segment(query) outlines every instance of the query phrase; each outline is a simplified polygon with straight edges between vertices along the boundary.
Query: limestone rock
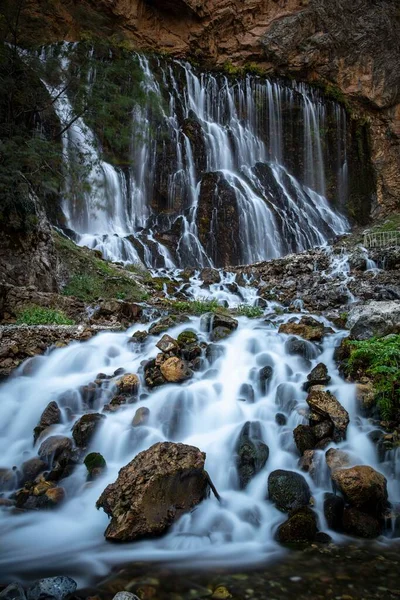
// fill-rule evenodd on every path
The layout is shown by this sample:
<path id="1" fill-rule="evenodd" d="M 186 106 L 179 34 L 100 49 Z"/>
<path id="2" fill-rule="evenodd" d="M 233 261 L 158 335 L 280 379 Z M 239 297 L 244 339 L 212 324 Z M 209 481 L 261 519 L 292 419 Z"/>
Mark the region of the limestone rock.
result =
<path id="1" fill-rule="evenodd" d="M 341 469 L 347 467 L 351 464 L 351 459 L 348 453 L 342 450 L 335 448 L 331 448 L 326 452 L 325 457 L 327 465 L 331 472 L 336 471 L 334 470 Z"/>
<path id="2" fill-rule="evenodd" d="M 131 541 L 139 538 L 160 535 L 166 531 L 168 527 L 184 513 L 190 510 L 205 498 L 208 492 L 208 476 L 204 470 L 205 454 L 195 447 L 177 443 L 166 442 L 155 444 L 147 450 L 138 454 L 131 462 L 120 470 L 117 480 L 106 488 L 97 502 L 97 508 L 102 507 L 112 519 L 105 532 L 106 539 L 114 541 Z"/>
<path id="3" fill-rule="evenodd" d="M 150 415 L 150 410 L 146 407 L 141 407 L 137 409 L 133 419 L 132 424 L 133 427 L 137 427 L 142 425 L 146 425 L 149 419 Z"/>
<path id="4" fill-rule="evenodd" d="M 121 394 L 136 395 L 138 391 L 140 383 L 138 376 L 135 374 L 126 374 L 116 382 L 116 386 L 118 390 Z"/>
<path id="5" fill-rule="evenodd" d="M 347 324 L 350 329 L 350 338 L 357 340 L 365 340 L 374 337 L 383 337 L 390 334 L 400 332 L 400 305 L 398 301 L 372 301 L 368 303 L 353 307 L 350 311 L 348 317 Z"/>
<path id="6" fill-rule="evenodd" d="M 179 345 L 177 341 L 177 340 L 166 334 L 164 334 L 162 338 L 157 342 L 156 347 L 160 349 L 163 353 L 166 353 L 175 352 L 179 350 Z"/>
<path id="7" fill-rule="evenodd" d="M 325 386 L 330 382 L 331 378 L 328 373 L 328 369 L 324 363 L 318 363 L 312 370 L 307 377 L 307 381 L 304 385 L 304 389 L 307 390 L 311 387 L 318 385 Z"/>
<path id="8" fill-rule="evenodd" d="M 59 576 L 57 577 L 52 577 L 39 580 L 34 583 L 27 591 L 27 600 L 37 600 L 44 598 L 55 600 L 63 600 L 68 596 L 74 593 L 77 587 L 76 583 L 71 577 Z"/>
<path id="9" fill-rule="evenodd" d="M 52 436 L 46 439 L 41 445 L 38 452 L 39 458 L 45 462 L 50 463 L 55 460 L 60 460 L 61 455 L 67 457 L 71 454 L 72 448 L 72 441 L 68 438 L 64 436 L 58 435 L 56 436 Z"/>

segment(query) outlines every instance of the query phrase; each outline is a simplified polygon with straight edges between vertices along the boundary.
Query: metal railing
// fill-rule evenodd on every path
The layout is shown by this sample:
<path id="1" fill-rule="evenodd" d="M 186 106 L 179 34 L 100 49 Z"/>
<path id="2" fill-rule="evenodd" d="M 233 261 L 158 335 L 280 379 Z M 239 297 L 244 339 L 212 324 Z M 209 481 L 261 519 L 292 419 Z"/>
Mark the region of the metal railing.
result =
<path id="1" fill-rule="evenodd" d="M 386 231 L 384 232 L 370 233 L 364 234 L 364 246 L 367 248 L 375 248 L 393 246 L 400 246 L 400 231 Z"/>

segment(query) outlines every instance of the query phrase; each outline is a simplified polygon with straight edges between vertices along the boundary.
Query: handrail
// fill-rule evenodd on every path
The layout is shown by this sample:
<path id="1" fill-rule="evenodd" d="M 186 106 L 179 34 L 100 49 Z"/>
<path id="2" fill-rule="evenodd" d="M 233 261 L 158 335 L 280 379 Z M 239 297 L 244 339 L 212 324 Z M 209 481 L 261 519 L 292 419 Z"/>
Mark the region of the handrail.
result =
<path id="1" fill-rule="evenodd" d="M 372 233 L 368 233 L 364 234 L 364 246 L 367 248 L 374 248 L 392 246 L 400 246 L 400 231 L 392 230 L 394 231 L 388 231 Z"/>

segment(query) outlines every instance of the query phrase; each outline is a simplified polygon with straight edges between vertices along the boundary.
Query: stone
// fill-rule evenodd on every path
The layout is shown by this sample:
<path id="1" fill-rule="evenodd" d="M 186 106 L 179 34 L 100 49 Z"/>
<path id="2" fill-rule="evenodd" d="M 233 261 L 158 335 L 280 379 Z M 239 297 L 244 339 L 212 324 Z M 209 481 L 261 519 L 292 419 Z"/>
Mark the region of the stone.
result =
<path id="1" fill-rule="evenodd" d="M 342 497 L 331 493 L 325 493 L 324 498 L 324 502 L 323 506 L 324 514 L 328 527 L 333 530 L 339 532 L 343 530 L 343 514 L 345 503 Z"/>
<path id="2" fill-rule="evenodd" d="M 319 423 L 318 423 L 312 427 L 313 433 L 314 435 L 316 440 L 319 441 L 323 439 L 328 438 L 333 434 L 333 423 L 330 421 L 326 420 Z"/>
<path id="3" fill-rule="evenodd" d="M 160 370 L 162 375 L 167 382 L 176 383 L 184 381 L 192 377 L 193 373 L 185 361 L 177 357 L 171 357 L 161 364 Z"/>
<path id="4" fill-rule="evenodd" d="M 313 428 L 307 425 L 300 424 L 294 429 L 293 434 L 295 443 L 301 456 L 307 450 L 311 450 L 315 448 L 316 440 L 314 433 Z"/>
<path id="5" fill-rule="evenodd" d="M 129 373 L 124 375 L 116 382 L 116 386 L 119 392 L 119 393 L 127 395 L 133 395 L 131 396 L 137 395 L 139 388 L 140 382 L 138 376 L 134 374 Z"/>
<path id="6" fill-rule="evenodd" d="M 76 591 L 77 583 L 72 578 L 64 576 L 60 576 L 56 577 L 52 577 L 38 580 L 31 586 L 27 589 L 27 600 L 41 600 L 44 598 L 58 600 L 63 600 Z"/>
<path id="7" fill-rule="evenodd" d="M 331 472 L 331 473 L 338 469 L 346 468 L 351 464 L 351 460 L 349 454 L 342 450 L 335 448 L 331 448 L 326 452 L 325 457 L 327 465 Z"/>
<path id="8" fill-rule="evenodd" d="M 156 347 L 162 351 L 162 352 L 167 354 L 171 352 L 175 352 L 179 351 L 179 345 L 177 341 L 173 338 L 167 334 L 164 334 L 162 338 L 157 342 Z"/>
<path id="9" fill-rule="evenodd" d="M 203 281 L 203 283 L 207 285 L 207 286 L 221 282 L 220 281 L 220 274 L 218 270 L 217 269 L 209 268 L 203 268 L 200 272 L 199 278 Z"/>
<path id="10" fill-rule="evenodd" d="M 305 472 L 309 473 L 310 477 L 314 477 L 316 470 L 316 455 L 315 450 L 305 450 L 303 454 L 299 460 L 299 468 Z"/>
<path id="11" fill-rule="evenodd" d="M 268 478 L 268 494 L 269 500 L 273 502 L 280 511 L 284 512 L 288 512 L 308 505 L 311 499 L 311 495 L 309 487 L 304 477 L 298 473 L 292 471 L 280 470 L 272 471 Z"/>
<path id="12" fill-rule="evenodd" d="M 332 474 L 332 479 L 347 501 L 351 506 L 367 513 L 374 515 L 381 515 L 387 507 L 387 482 L 385 477 L 369 466 L 360 465 L 340 470 L 335 470 Z"/>
<path id="13" fill-rule="evenodd" d="M 56 401 L 51 401 L 44 410 L 40 418 L 38 425 L 34 429 L 34 442 L 35 444 L 40 434 L 48 427 L 52 425 L 61 423 L 62 419 L 61 412 Z"/>
<path id="14" fill-rule="evenodd" d="M 133 419 L 132 424 L 133 427 L 137 427 L 142 425 L 146 425 L 149 419 L 150 415 L 150 410 L 146 407 L 141 407 L 137 409 Z"/>
<path id="15" fill-rule="evenodd" d="M 35 457 L 24 462 L 21 467 L 21 474 L 19 482 L 21 486 L 22 485 L 29 481 L 33 481 L 40 473 L 46 469 L 47 463 L 39 458 Z"/>
<path id="16" fill-rule="evenodd" d="M 67 459 L 70 457 L 72 450 L 72 441 L 68 438 L 64 436 L 59 435 L 55 436 L 51 436 L 44 441 L 39 448 L 38 455 L 40 459 L 49 464 L 56 460 L 60 461 L 60 458 Z"/>
<path id="17" fill-rule="evenodd" d="M 158 335 L 179 324 L 191 321 L 187 315 L 170 315 L 160 319 L 155 323 L 152 324 L 149 329 L 149 335 Z"/>
<path id="18" fill-rule="evenodd" d="M 315 357 L 316 353 L 310 342 L 291 336 L 286 340 L 285 344 L 285 348 L 286 352 L 290 355 L 299 355 L 305 359 L 309 360 Z"/>
<path id="19" fill-rule="evenodd" d="M 345 533 L 362 538 L 371 539 L 378 537 L 382 532 L 382 527 L 379 522 L 378 519 L 371 515 L 352 507 L 345 507 L 343 514 L 343 529 Z"/>
<path id="20" fill-rule="evenodd" d="M 232 330 L 226 327 L 217 327 L 212 330 L 212 331 L 210 335 L 210 339 L 215 342 L 225 339 L 231 335 L 232 331 Z"/>
<path id="21" fill-rule="evenodd" d="M 306 400 L 311 410 L 312 411 L 320 415 L 325 419 L 330 419 L 334 427 L 333 439 L 338 442 L 345 439 L 347 427 L 349 423 L 349 416 L 347 412 L 333 395 L 329 392 L 311 390 Z"/>
<path id="22" fill-rule="evenodd" d="M 205 455 L 196 447 L 170 442 L 156 443 L 145 451 L 138 454 L 133 460 L 120 470 L 117 480 L 105 489 L 96 504 L 97 508 L 103 508 L 112 519 L 105 532 L 105 537 L 111 541 L 131 541 L 141 538 L 160 535 L 184 513 L 189 511 L 206 497 L 209 489 L 208 476 L 204 469 Z"/>
<path id="23" fill-rule="evenodd" d="M 95 452 L 91 452 L 85 457 L 84 462 L 88 472 L 89 480 L 96 476 L 100 475 L 106 468 L 106 462 L 102 454 Z"/>
<path id="24" fill-rule="evenodd" d="M 112 600 L 141 600 L 136 595 L 130 592 L 126 591 L 121 591 L 114 595 L 114 596 Z"/>
<path id="25" fill-rule="evenodd" d="M 374 337 L 382 337 L 394 333 L 400 333 L 400 303 L 397 301 L 371 301 L 354 307 L 350 309 L 347 321 L 347 325 L 350 330 L 350 338 L 356 340 L 365 340 Z"/>
<path id="26" fill-rule="evenodd" d="M 238 321 L 234 318 L 229 315 L 226 315 L 222 313 L 217 312 L 212 314 L 212 329 L 217 329 L 215 328 L 222 327 L 228 329 L 232 331 L 236 330 L 238 326 Z"/>
<path id="27" fill-rule="evenodd" d="M 143 344 L 149 336 L 149 334 L 147 331 L 143 331 L 139 330 L 141 331 L 136 331 L 132 336 L 131 341 L 138 344 Z"/>
<path id="28" fill-rule="evenodd" d="M 244 401 L 250 403 L 254 403 L 255 397 L 254 389 L 252 385 L 248 383 L 244 383 L 240 385 L 239 394 L 239 400 Z"/>
<path id="29" fill-rule="evenodd" d="M 88 446 L 97 429 L 99 428 L 102 422 L 106 417 L 105 415 L 98 413 L 88 413 L 90 414 L 83 415 L 74 425 L 72 429 L 72 435 L 75 442 L 77 446 L 83 448 Z"/>
<path id="30" fill-rule="evenodd" d="M 364 383 L 356 383 L 356 399 L 358 406 L 360 412 L 363 417 L 369 418 L 373 416 L 376 408 L 376 395 L 374 387 L 372 382 L 370 381 Z"/>
<path id="31" fill-rule="evenodd" d="M 0 600 L 26 600 L 25 592 L 22 586 L 18 583 L 12 583 L 6 587 L 0 594 Z"/>
<path id="32" fill-rule="evenodd" d="M 259 370 L 259 376 L 260 388 L 262 395 L 266 394 L 268 390 L 270 380 L 272 379 L 273 375 L 274 372 L 272 367 L 268 365 L 263 367 Z"/>
<path id="33" fill-rule="evenodd" d="M 320 341 L 324 335 L 324 327 L 322 323 L 309 316 L 301 318 L 299 323 L 291 322 L 284 323 L 280 325 L 278 332 L 298 336 L 309 341 Z"/>
<path id="34" fill-rule="evenodd" d="M 262 441 L 260 424 L 257 422 L 254 423 L 246 422 L 240 433 L 236 447 L 237 457 L 236 462 L 239 478 L 239 485 L 240 489 L 244 489 L 255 475 L 259 473 L 265 465 L 269 456 L 269 447 Z"/>
<path id="35" fill-rule="evenodd" d="M 224 346 L 218 344 L 212 343 L 207 346 L 205 353 L 207 360 L 212 364 L 225 354 L 225 350 Z"/>
<path id="36" fill-rule="evenodd" d="M 287 421 L 287 417 L 282 413 L 276 413 L 275 418 L 275 423 L 276 421 L 277 425 L 282 426 L 286 425 Z"/>
<path id="37" fill-rule="evenodd" d="M 47 503 L 47 508 L 57 507 L 65 500 L 66 494 L 64 488 L 60 487 L 53 487 L 46 490 L 45 495 Z"/>
<path id="38" fill-rule="evenodd" d="M 301 543 L 314 541 L 317 531 L 317 518 L 314 512 L 308 507 L 302 507 L 291 512 L 287 521 L 279 526 L 276 537 L 280 543 Z"/>
<path id="39" fill-rule="evenodd" d="M 177 341 L 179 345 L 180 346 L 184 346 L 188 344 L 197 343 L 198 341 L 198 337 L 195 331 L 188 329 L 181 332 L 178 336 Z"/>
<path id="40" fill-rule="evenodd" d="M 324 363 L 318 363 L 307 376 L 307 381 L 303 386 L 306 391 L 313 386 L 318 385 L 325 386 L 330 382 L 331 378 L 328 374 L 328 369 Z"/>

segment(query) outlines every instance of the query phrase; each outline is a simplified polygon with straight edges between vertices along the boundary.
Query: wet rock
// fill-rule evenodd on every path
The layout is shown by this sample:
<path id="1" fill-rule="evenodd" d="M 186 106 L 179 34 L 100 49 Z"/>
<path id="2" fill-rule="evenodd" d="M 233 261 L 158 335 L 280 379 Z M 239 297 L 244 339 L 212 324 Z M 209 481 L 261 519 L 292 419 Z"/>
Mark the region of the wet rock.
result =
<path id="1" fill-rule="evenodd" d="M 44 598 L 58 600 L 63 600 L 75 592 L 77 585 L 73 578 L 62 576 L 53 577 L 37 580 L 27 591 L 27 600 L 41 600 Z"/>
<path id="2" fill-rule="evenodd" d="M 138 331 L 133 334 L 131 339 L 130 341 L 140 344 L 143 344 L 149 336 L 149 333 L 146 331 Z"/>
<path id="3" fill-rule="evenodd" d="M 311 390 L 307 398 L 307 403 L 312 411 L 320 415 L 325 419 L 330 419 L 334 427 L 334 432 L 333 436 L 336 442 L 345 439 L 347 427 L 349 422 L 349 416 L 347 412 L 333 395 L 329 392 Z"/>
<path id="4" fill-rule="evenodd" d="M 26 600 L 25 592 L 22 586 L 18 583 L 12 583 L 6 587 L 0 594 L 0 600 Z"/>
<path id="5" fill-rule="evenodd" d="M 104 458 L 101 454 L 96 452 L 92 452 L 87 455 L 84 460 L 84 463 L 87 469 L 88 473 L 88 479 L 91 480 L 103 473 L 106 468 L 106 462 Z"/>
<path id="6" fill-rule="evenodd" d="M 294 336 L 285 341 L 285 348 L 286 352 L 290 355 L 298 355 L 302 357 L 307 360 L 310 360 L 316 356 L 317 356 L 317 351 L 310 342 L 296 338 Z"/>
<path id="7" fill-rule="evenodd" d="M 99 428 L 102 421 L 106 418 L 105 415 L 98 413 L 91 413 L 82 416 L 74 425 L 72 429 L 72 435 L 75 442 L 78 447 L 83 448 L 88 446 L 97 429 Z"/>
<path id="8" fill-rule="evenodd" d="M 302 456 L 299 460 L 299 468 L 305 472 L 309 473 L 311 477 L 314 477 L 316 470 L 317 465 L 316 462 L 316 455 L 315 450 L 309 449 L 311 450 L 305 450 Z"/>
<path id="9" fill-rule="evenodd" d="M 314 541 L 317 531 L 317 518 L 314 512 L 308 507 L 302 507 L 291 512 L 287 521 L 279 526 L 276 537 L 280 543 L 295 543 L 310 542 Z"/>
<path id="10" fill-rule="evenodd" d="M 280 325 L 278 332 L 287 334 L 292 335 L 296 335 L 306 340 L 313 341 L 320 341 L 324 335 L 324 327 L 322 323 L 313 318 L 308 316 L 301 317 L 300 323 L 290 322 L 284 323 Z"/>
<path id="11" fill-rule="evenodd" d="M 345 507 L 343 514 L 343 529 L 345 533 L 362 538 L 372 539 L 377 537 L 382 533 L 382 528 L 378 520 L 373 516 L 352 507 Z"/>
<path id="12" fill-rule="evenodd" d="M 304 477 L 296 472 L 283 470 L 275 470 L 269 475 L 268 482 L 268 497 L 276 506 L 280 510 L 284 512 L 288 512 L 308 505 L 311 497 L 310 489 Z"/>
<path id="13" fill-rule="evenodd" d="M 205 353 L 205 355 L 208 361 L 212 364 L 221 357 L 225 354 L 225 350 L 224 346 L 212 343 L 207 346 Z"/>
<path id="14" fill-rule="evenodd" d="M 190 369 L 185 361 L 175 356 L 168 359 L 162 363 L 160 369 L 162 375 L 167 382 L 176 383 L 184 381 L 192 377 L 193 373 L 191 369 Z"/>
<path id="15" fill-rule="evenodd" d="M 339 496 L 332 493 L 326 493 L 324 497 L 324 502 L 323 506 L 324 514 L 328 527 L 333 530 L 339 532 L 343 530 L 343 513 L 345 505 L 343 498 Z"/>
<path id="16" fill-rule="evenodd" d="M 311 450 L 315 447 L 316 439 L 312 427 L 305 425 L 300 424 L 295 428 L 293 432 L 294 440 L 300 454 L 301 455 L 307 450 Z"/>
<path id="17" fill-rule="evenodd" d="M 138 408 L 135 414 L 133 419 L 132 424 L 133 427 L 137 427 L 142 425 L 146 425 L 149 419 L 150 415 L 150 410 L 146 407 L 141 407 L 139 408 Z"/>
<path id="18" fill-rule="evenodd" d="M 276 413 L 275 417 L 275 421 L 279 426 L 283 426 L 286 425 L 287 421 L 287 417 L 282 413 Z"/>
<path id="19" fill-rule="evenodd" d="M 236 448 L 237 456 L 236 462 L 239 478 L 239 483 L 240 489 L 244 489 L 255 475 L 259 473 L 265 465 L 269 456 L 269 448 L 262 440 L 260 424 L 256 423 L 246 422 L 240 433 Z"/>
<path id="20" fill-rule="evenodd" d="M 216 329 L 218 327 L 222 327 L 228 329 L 232 331 L 236 330 L 238 326 L 238 321 L 232 317 L 228 315 L 221 313 L 217 312 L 213 314 L 212 321 L 212 329 Z"/>
<path id="21" fill-rule="evenodd" d="M 47 406 L 41 415 L 40 420 L 38 424 L 34 429 L 34 442 L 35 444 L 40 434 L 48 427 L 52 425 L 61 423 L 62 419 L 61 412 L 56 401 L 51 401 Z"/>
<path id="22" fill-rule="evenodd" d="M 162 351 L 162 352 L 167 354 L 171 352 L 177 352 L 179 349 L 179 345 L 177 341 L 173 338 L 167 334 L 164 334 L 162 338 L 157 342 L 156 347 Z"/>
<path id="23" fill-rule="evenodd" d="M 146 362 L 144 366 L 145 381 L 147 386 L 150 388 L 152 388 L 163 385 L 167 382 L 161 373 L 160 366 L 156 364 L 156 359 L 152 359 Z"/>
<path id="24" fill-rule="evenodd" d="M 331 378 L 328 374 L 328 369 L 324 363 L 318 363 L 312 370 L 307 377 L 307 381 L 303 386 L 306 391 L 310 389 L 313 386 L 318 385 L 325 386 L 330 382 Z"/>
<path id="25" fill-rule="evenodd" d="M 357 340 L 365 340 L 374 337 L 383 337 L 390 334 L 400 332 L 400 305 L 398 301 L 371 301 L 358 306 L 355 306 L 350 310 L 347 321 L 347 325 L 350 330 L 350 338 Z"/>
<path id="26" fill-rule="evenodd" d="M 232 331 L 232 330 L 226 327 L 217 327 L 212 330 L 212 331 L 210 335 L 211 340 L 216 342 L 225 339 L 231 335 Z"/>
<path id="27" fill-rule="evenodd" d="M 126 395 L 133 395 L 131 396 L 137 395 L 140 383 L 138 376 L 134 374 L 129 373 L 124 375 L 115 383 L 119 393 Z"/>
<path id="28" fill-rule="evenodd" d="M 328 438 L 332 435 L 333 431 L 333 425 L 331 421 L 323 421 L 321 422 L 316 424 L 312 429 L 313 429 L 313 433 L 317 441 L 319 441 L 323 439 Z"/>
<path id="29" fill-rule="evenodd" d="M 129 541 L 150 536 L 160 535 L 166 531 L 170 525 L 184 513 L 190 510 L 205 498 L 208 492 L 208 476 L 204 470 L 205 454 L 193 446 L 168 442 L 155 444 L 147 450 L 138 454 L 131 462 L 120 470 L 117 480 L 106 488 L 97 502 L 97 508 L 102 507 L 112 519 L 105 533 L 106 539 L 114 541 Z"/>
<path id="30" fill-rule="evenodd" d="M 56 460 L 58 461 L 63 460 L 64 462 L 68 460 L 71 454 L 72 450 L 72 441 L 68 438 L 64 436 L 56 435 L 58 436 L 52 436 L 46 439 L 41 445 L 39 449 L 38 454 L 39 458 L 48 464 L 50 464 Z"/>
<path id="31" fill-rule="evenodd" d="M 366 383 L 356 383 L 356 399 L 361 415 L 365 417 L 369 418 L 373 416 L 376 409 L 376 395 L 373 384 L 370 380 Z"/>
<path id="32" fill-rule="evenodd" d="M 254 390 L 252 385 L 248 383 L 244 383 L 240 386 L 239 393 L 239 400 L 244 401 L 250 403 L 254 403 L 255 395 Z"/>
<path id="33" fill-rule="evenodd" d="M 194 330 L 187 329 L 182 332 L 178 335 L 177 341 L 180 347 L 190 344 L 197 343 L 198 341 L 198 337 Z"/>
<path id="34" fill-rule="evenodd" d="M 335 471 L 335 470 L 344 468 L 349 466 L 351 462 L 350 457 L 348 453 L 342 450 L 335 448 L 331 448 L 326 452 L 325 457 L 327 465 L 331 472 Z"/>
<path id="35" fill-rule="evenodd" d="M 262 394 L 264 395 L 266 394 L 268 389 L 269 383 L 273 376 L 273 369 L 272 367 L 267 365 L 260 369 L 259 374 L 260 389 Z"/>
<path id="36" fill-rule="evenodd" d="M 65 500 L 66 494 L 64 488 L 60 487 L 52 487 L 47 490 L 44 495 L 45 499 L 41 507 L 51 509 L 49 508 L 54 508 L 58 506 Z M 40 508 L 40 503 L 39 506 Z"/>
<path id="37" fill-rule="evenodd" d="M 203 268 L 200 273 L 200 278 L 207 286 L 221 282 L 220 281 L 220 274 L 218 270 L 211 268 Z"/>
<path id="38" fill-rule="evenodd" d="M 177 325 L 183 323 L 191 321 L 186 315 L 170 315 L 165 317 L 164 317 L 152 325 L 149 329 L 149 335 L 158 335 Z"/>
<path id="39" fill-rule="evenodd" d="M 130 592 L 124 591 L 123 591 L 116 593 L 112 600 L 141 600 L 136 595 Z"/>
<path id="40" fill-rule="evenodd" d="M 0 491 L 7 491 L 11 490 L 15 488 L 18 480 L 17 475 L 16 469 L 0 468 Z"/>
<path id="41" fill-rule="evenodd" d="M 41 472 L 45 470 L 47 463 L 39 458 L 33 458 L 26 461 L 22 464 L 21 469 L 20 485 L 24 485 L 26 482 L 30 481 L 32 482 Z"/>
<path id="42" fill-rule="evenodd" d="M 387 482 L 385 477 L 369 466 L 360 465 L 353 467 L 339 470 L 335 470 L 332 474 L 332 479 L 345 498 L 351 506 L 360 510 L 375 515 L 381 515 L 387 506 Z"/>

